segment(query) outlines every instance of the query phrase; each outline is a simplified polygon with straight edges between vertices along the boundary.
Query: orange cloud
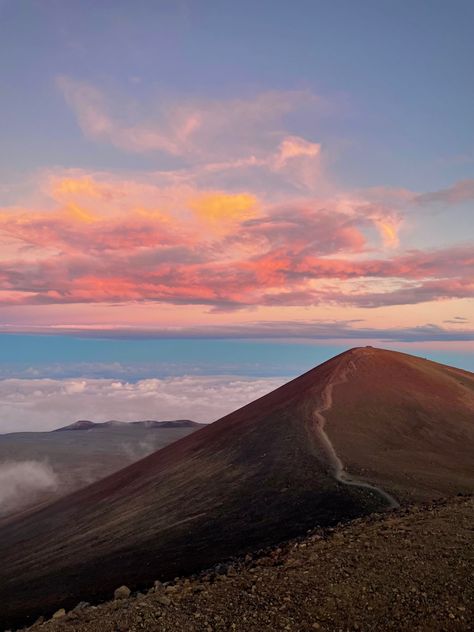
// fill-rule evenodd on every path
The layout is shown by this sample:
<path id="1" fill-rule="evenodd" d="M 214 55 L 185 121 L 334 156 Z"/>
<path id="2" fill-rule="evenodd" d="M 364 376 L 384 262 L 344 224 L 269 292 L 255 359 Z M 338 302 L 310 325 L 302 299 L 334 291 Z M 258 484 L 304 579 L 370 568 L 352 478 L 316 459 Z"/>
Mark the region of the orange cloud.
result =
<path id="1" fill-rule="evenodd" d="M 471 296 L 474 288 L 468 277 L 474 273 L 472 250 L 465 248 L 413 252 L 390 257 L 374 254 L 379 242 L 374 240 L 374 226 L 387 246 L 397 246 L 400 220 L 396 212 L 371 202 L 352 198 L 286 200 L 277 205 L 269 205 L 249 191 L 201 190 L 188 186 L 165 188 L 146 182 L 129 182 L 75 172 L 48 179 L 52 209 L 5 209 L 0 212 L 0 300 L 4 305 L 37 304 L 155 302 L 189 305 L 203 305 L 222 310 L 274 305 L 300 307 L 321 304 L 351 304 L 363 307 Z M 285 147 L 289 162 L 299 158 L 298 143 Z M 308 148 L 310 157 L 317 154 Z"/>
<path id="2" fill-rule="evenodd" d="M 258 215 L 258 204 L 257 199 L 253 195 L 245 193 L 235 194 L 219 193 L 204 194 L 194 199 L 190 200 L 189 205 L 197 217 L 202 221 L 209 223 L 219 230 L 228 230 L 229 225 L 241 223 Z"/>
<path id="3" fill-rule="evenodd" d="M 389 218 L 380 218 L 375 220 L 376 225 L 382 237 L 385 246 L 391 248 L 396 248 L 399 244 L 399 239 L 398 232 L 399 222 L 393 219 Z"/>
<path id="4" fill-rule="evenodd" d="M 98 198 L 102 196 L 102 188 L 91 177 L 70 178 L 63 178 L 53 182 L 52 193 L 55 198 L 69 197 L 72 196 L 83 195 L 94 198 Z"/>

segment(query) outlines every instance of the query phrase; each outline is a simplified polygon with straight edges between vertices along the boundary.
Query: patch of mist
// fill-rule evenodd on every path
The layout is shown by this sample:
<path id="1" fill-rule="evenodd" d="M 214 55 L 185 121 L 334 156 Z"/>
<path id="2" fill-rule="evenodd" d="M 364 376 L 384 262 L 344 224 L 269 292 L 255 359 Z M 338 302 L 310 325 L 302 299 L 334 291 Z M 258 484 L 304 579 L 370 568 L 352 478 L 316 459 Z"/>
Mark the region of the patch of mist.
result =
<path id="1" fill-rule="evenodd" d="M 121 443 L 121 447 L 123 452 L 126 457 L 130 462 L 134 462 L 139 460 L 147 456 L 157 450 L 157 447 L 154 441 L 150 439 L 146 440 L 142 440 L 137 443 L 131 443 L 125 442 Z"/>
<path id="2" fill-rule="evenodd" d="M 23 461 L 5 461 L 0 464 L 0 518 L 27 507 L 58 491 L 60 483 L 59 477 L 48 463 L 32 460 Z"/>

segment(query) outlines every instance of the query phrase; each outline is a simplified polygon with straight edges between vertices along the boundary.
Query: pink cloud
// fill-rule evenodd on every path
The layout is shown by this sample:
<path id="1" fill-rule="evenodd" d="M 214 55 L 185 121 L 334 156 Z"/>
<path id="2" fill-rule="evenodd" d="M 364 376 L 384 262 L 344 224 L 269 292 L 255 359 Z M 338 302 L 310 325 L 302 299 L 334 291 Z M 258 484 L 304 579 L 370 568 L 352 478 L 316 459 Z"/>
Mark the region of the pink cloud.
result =
<path id="1" fill-rule="evenodd" d="M 335 303 L 369 307 L 471 296 L 472 286 L 468 281 L 474 272 L 473 250 L 466 245 L 431 251 L 418 250 L 389 256 L 374 237 L 374 229 L 381 234 L 384 245 L 395 246 L 400 215 L 394 210 L 360 197 L 338 196 L 334 199 L 291 199 L 279 204 L 269 204 L 248 191 L 199 190 L 190 186 L 169 188 L 138 182 L 124 182 L 77 173 L 67 173 L 60 177 L 49 177 L 43 189 L 50 194 L 50 208 L 0 209 L 0 243 L 10 243 L 8 254 L 0 259 L 0 300 L 3 305 L 40 304 L 151 302 L 204 305 L 216 309 L 241 309 L 260 305 L 305 306 Z M 316 156 L 318 152 L 307 145 L 294 141 L 286 149 L 287 161 L 302 155 Z"/>

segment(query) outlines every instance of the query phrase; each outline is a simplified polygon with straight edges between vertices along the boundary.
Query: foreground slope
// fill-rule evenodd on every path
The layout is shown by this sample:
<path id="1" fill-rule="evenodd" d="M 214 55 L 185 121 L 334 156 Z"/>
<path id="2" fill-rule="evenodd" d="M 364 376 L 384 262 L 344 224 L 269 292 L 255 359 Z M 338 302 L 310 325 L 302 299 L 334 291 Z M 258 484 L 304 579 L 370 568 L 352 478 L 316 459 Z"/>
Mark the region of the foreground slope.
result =
<path id="1" fill-rule="evenodd" d="M 167 586 L 158 586 L 129 599 L 105 603 L 96 608 L 78 607 L 60 619 L 33 627 L 31 632 L 105 632 L 151 630 L 158 632 L 200 632 L 204 630 L 246 632 L 308 631 L 333 632 L 362 630 L 366 632 L 472 632 L 474 617 L 474 541 L 472 537 L 474 518 L 474 497 L 453 499 L 356 520 L 331 530 L 320 530 L 249 558 L 211 569 L 196 577 L 181 578 Z"/>
<path id="2" fill-rule="evenodd" d="M 458 491 L 474 490 L 474 468 L 465 468 L 474 445 L 474 375 L 403 354 L 368 348 L 346 352 L 215 423 L 106 478 L 33 514 L 0 529 L 0 598 L 5 623 L 23 623 L 39 614 L 80 601 L 104 598 L 122 582 L 134 588 L 152 580 L 192 572 L 233 555 L 294 536 L 318 524 L 326 525 L 395 505 L 398 500 L 428 498 Z M 428 454 L 421 468 L 414 456 Z M 438 405 L 432 401 L 439 394 Z"/>

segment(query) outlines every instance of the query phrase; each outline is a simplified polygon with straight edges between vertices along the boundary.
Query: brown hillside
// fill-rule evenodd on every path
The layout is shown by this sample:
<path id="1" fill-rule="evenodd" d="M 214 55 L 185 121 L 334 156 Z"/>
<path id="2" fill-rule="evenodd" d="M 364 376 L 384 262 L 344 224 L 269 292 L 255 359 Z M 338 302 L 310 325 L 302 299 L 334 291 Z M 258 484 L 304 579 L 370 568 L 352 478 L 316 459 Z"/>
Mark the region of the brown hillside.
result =
<path id="1" fill-rule="evenodd" d="M 332 529 L 320 530 L 249 557 L 210 569 L 196 577 L 181 578 L 166 585 L 158 584 L 128 599 L 110 601 L 95 607 L 80 605 L 60 618 L 32 627 L 31 632 L 106 632 L 152 630 L 156 632 L 202 632 L 210 629 L 214 632 L 357 632 L 472 632 L 474 617 L 474 542 L 472 536 L 474 517 L 474 497 L 444 500 L 359 519 Z"/>
<path id="2" fill-rule="evenodd" d="M 327 362 L 255 402 L 107 478 L 0 529 L 0 599 L 4 624 L 23 623 L 60 606 L 72 606 L 82 598 L 89 600 L 108 596 L 117 585 L 125 583 L 134 588 L 158 578 L 165 579 L 206 567 L 229 556 L 295 536 L 316 525 L 327 525 L 395 504 L 397 499 L 425 498 L 474 488 L 474 468 L 468 456 L 474 445 L 474 375 L 397 353 L 368 349 L 354 349 Z"/>

